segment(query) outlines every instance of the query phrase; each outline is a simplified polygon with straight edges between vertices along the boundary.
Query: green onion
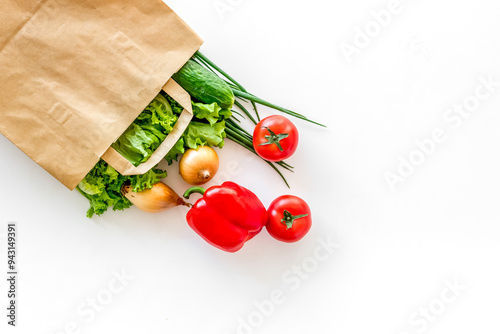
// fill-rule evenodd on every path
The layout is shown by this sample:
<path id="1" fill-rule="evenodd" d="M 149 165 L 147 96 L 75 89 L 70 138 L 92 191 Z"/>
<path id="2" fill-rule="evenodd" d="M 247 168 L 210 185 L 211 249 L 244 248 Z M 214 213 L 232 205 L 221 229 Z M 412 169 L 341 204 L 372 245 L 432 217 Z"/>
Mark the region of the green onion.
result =
<path id="1" fill-rule="evenodd" d="M 255 120 L 248 111 L 239 101 L 235 100 L 234 103 L 237 107 L 241 109 L 256 126 L 257 122 Z"/>
<path id="2" fill-rule="evenodd" d="M 309 119 L 303 115 L 282 107 L 269 102 L 258 97 L 250 93 L 240 84 L 228 74 L 219 67 L 199 51 L 192 57 L 197 60 L 198 60 L 215 73 L 215 71 L 219 73 L 229 81 L 228 83 L 233 91 L 234 95 L 238 98 L 243 101 L 248 100 L 253 105 L 258 121 L 260 121 L 260 116 L 257 110 L 256 103 L 261 104 L 306 121 L 323 127 L 327 127 L 320 123 L 313 121 Z"/>
<path id="3" fill-rule="evenodd" d="M 226 129 L 227 138 L 231 140 L 245 148 L 246 148 L 255 154 L 258 154 L 253 150 L 253 146 L 252 148 L 248 147 L 245 143 L 241 142 L 238 138 L 233 136 L 232 133 L 232 131 L 227 128 Z M 290 187 L 286 179 L 276 166 L 272 163 L 268 161 L 264 161 L 273 168 L 280 176 L 283 180 L 287 186 L 289 189 Z"/>
<path id="4" fill-rule="evenodd" d="M 231 120 L 226 120 L 226 134 L 230 135 L 231 137 L 237 139 L 239 144 L 253 153 L 258 155 L 255 150 L 253 146 L 253 141 L 252 136 Z M 283 161 L 281 161 L 274 163 L 279 166 L 293 173 L 293 167 Z"/>
<path id="5" fill-rule="evenodd" d="M 295 117 L 312 123 L 323 127 L 327 127 L 326 126 L 320 123 L 310 120 L 305 116 L 282 107 L 276 105 L 266 101 L 249 93 L 235 89 L 232 89 L 234 94 L 240 98 L 244 98 L 249 100 L 272 108 L 290 115 Z"/>
<path id="6" fill-rule="evenodd" d="M 240 90 L 244 92 L 248 91 L 240 84 L 228 74 L 200 52 L 198 51 L 197 51 L 194 56 L 195 59 L 198 59 L 207 67 L 217 71 L 218 72 L 228 80 L 232 83 Z M 254 101 L 251 101 L 252 104 L 256 114 L 258 120 L 260 121 L 260 116 L 257 109 L 256 105 Z M 233 89 L 236 87 L 232 87 Z M 229 84 L 232 86 L 234 85 Z"/>

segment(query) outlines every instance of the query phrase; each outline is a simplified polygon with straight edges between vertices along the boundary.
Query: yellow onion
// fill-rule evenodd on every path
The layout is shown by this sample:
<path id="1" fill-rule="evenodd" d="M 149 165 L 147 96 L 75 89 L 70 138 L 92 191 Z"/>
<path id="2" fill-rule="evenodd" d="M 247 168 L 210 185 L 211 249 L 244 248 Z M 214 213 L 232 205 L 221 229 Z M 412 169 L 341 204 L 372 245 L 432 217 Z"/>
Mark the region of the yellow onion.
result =
<path id="1" fill-rule="evenodd" d="M 190 149 L 185 152 L 179 164 L 179 171 L 181 176 L 188 184 L 195 185 L 201 185 L 211 180 L 217 172 L 219 167 L 219 159 L 217 154 L 213 149 L 208 146 L 203 146 L 196 149 Z"/>
<path id="2" fill-rule="evenodd" d="M 192 204 L 187 203 L 175 193 L 175 191 L 163 182 L 155 183 L 152 188 L 137 192 L 133 192 L 130 185 L 124 185 L 121 190 L 122 194 L 136 206 L 143 211 L 153 213 L 164 211 L 177 206 L 182 205 L 190 207 Z"/>

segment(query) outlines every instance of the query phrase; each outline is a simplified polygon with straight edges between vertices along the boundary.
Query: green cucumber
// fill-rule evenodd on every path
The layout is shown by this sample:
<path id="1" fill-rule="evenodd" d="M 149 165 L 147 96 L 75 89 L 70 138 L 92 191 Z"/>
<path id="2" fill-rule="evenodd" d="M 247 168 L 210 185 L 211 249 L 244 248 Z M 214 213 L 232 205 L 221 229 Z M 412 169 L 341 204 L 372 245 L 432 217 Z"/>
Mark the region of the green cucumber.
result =
<path id="1" fill-rule="evenodd" d="M 193 97 L 201 102 L 208 104 L 211 104 L 215 102 L 223 109 L 231 109 L 234 103 L 234 95 L 232 90 L 227 83 L 218 76 L 195 61 L 191 59 L 178 71 L 171 77 Z"/>

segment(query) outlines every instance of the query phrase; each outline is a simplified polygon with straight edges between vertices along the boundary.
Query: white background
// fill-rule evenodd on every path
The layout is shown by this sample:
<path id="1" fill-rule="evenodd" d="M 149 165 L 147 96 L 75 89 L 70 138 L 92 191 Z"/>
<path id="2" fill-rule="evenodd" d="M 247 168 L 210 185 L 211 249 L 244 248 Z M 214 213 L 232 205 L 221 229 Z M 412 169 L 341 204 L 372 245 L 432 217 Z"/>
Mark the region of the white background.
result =
<path id="1" fill-rule="evenodd" d="M 274 241 L 265 230 L 236 254 L 225 253 L 204 243 L 185 223 L 186 207 L 154 215 L 143 213 L 135 208 L 122 212 L 110 212 L 89 221 L 84 215 L 89 203 L 78 193 L 68 191 L 4 138 L 0 137 L 2 188 L 0 199 L 1 262 L 6 263 L 5 233 L 8 221 L 18 222 L 19 297 L 18 326 L 8 333 L 170 333 L 174 334 L 293 333 L 499 333 L 500 231 L 500 160 L 498 156 L 500 137 L 500 86 L 496 86 L 468 117 L 459 120 L 447 111 L 455 105 L 473 101 L 482 76 L 500 83 L 499 1 L 492 0 L 460 1 L 401 0 L 396 14 L 381 29 L 370 12 L 390 8 L 390 0 L 319 1 L 173 0 L 167 2 L 205 41 L 202 51 L 256 94 L 327 124 L 327 130 L 296 120 L 301 136 L 300 148 L 288 162 L 296 167 L 295 174 L 287 173 L 291 189 L 264 163 L 230 142 L 220 151 L 221 167 L 218 181 L 230 179 L 256 192 L 266 206 L 279 195 L 290 193 L 308 200 L 313 213 L 313 227 L 305 239 L 293 245 Z M 419 162 L 392 189 L 386 178 L 388 172 L 397 175 L 403 160 L 411 158 Z M 180 178 L 175 164 L 165 181 L 181 194 L 188 186 Z M 415 141 L 424 142 L 440 129 L 445 139 L 421 154 Z M 6 328 L 7 285 L 4 278 L 0 282 L 1 328 Z M 349 62 L 341 50 L 342 43 L 355 44 L 359 46 Z M 105 304 L 93 315 L 88 301 L 96 298 Z M 363 41 L 357 32 L 368 27 L 372 36 Z M 122 272 L 130 276 L 122 287 L 115 277 Z M 329 254 L 321 246 L 329 240 L 336 244 Z M 220 13 L 213 5 L 224 3 L 232 8 Z M 269 299 L 281 291 L 282 297 L 273 302 Z M 261 107 L 264 116 L 274 112 Z"/>

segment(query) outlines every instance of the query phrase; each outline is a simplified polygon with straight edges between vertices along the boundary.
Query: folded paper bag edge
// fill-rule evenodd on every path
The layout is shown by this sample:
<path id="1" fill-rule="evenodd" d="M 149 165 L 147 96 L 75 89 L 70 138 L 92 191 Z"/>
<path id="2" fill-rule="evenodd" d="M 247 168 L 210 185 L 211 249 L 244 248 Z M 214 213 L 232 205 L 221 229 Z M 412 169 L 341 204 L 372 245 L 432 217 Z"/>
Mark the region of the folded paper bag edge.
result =
<path id="1" fill-rule="evenodd" d="M 143 163 L 136 167 L 124 157 L 117 152 L 114 148 L 111 147 L 100 157 L 121 174 L 124 175 L 140 175 L 145 173 L 154 167 L 164 158 L 177 142 L 183 134 L 190 122 L 193 116 L 190 95 L 178 84 L 174 80 L 170 78 L 162 88 L 167 93 L 184 108 L 173 129 L 146 162 Z"/>

